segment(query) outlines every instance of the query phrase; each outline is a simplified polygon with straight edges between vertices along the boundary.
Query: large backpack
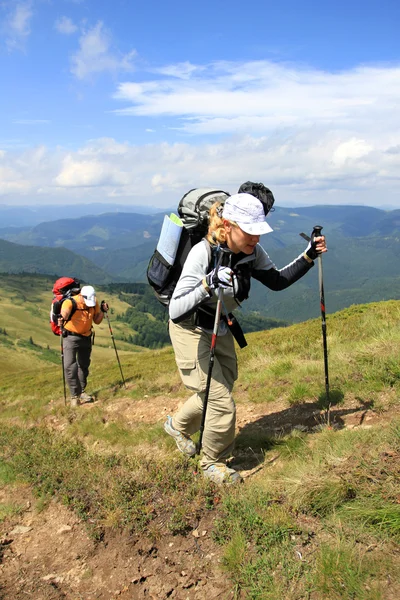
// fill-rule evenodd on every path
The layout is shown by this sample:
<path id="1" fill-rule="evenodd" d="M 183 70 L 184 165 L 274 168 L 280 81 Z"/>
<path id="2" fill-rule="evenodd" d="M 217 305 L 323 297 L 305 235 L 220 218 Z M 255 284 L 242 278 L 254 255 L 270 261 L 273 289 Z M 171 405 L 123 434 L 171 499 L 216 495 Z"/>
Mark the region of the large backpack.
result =
<path id="1" fill-rule="evenodd" d="M 77 295 L 80 291 L 81 288 L 80 283 L 76 278 L 64 277 L 57 279 L 53 286 L 53 299 L 50 311 L 50 327 L 54 334 L 60 336 L 62 331 L 58 324 L 58 320 L 61 315 L 61 306 L 65 299 L 70 299 L 72 303 L 72 309 L 69 319 L 77 309 L 76 303 L 72 296 Z"/>
<path id="2" fill-rule="evenodd" d="M 192 247 L 199 242 L 207 233 L 209 221 L 209 212 L 212 205 L 217 201 L 224 203 L 230 194 L 221 190 L 210 188 L 197 188 L 189 191 L 181 199 L 178 206 L 178 213 L 183 225 L 182 231 L 174 263 L 170 265 L 156 248 L 151 258 L 147 270 L 148 283 L 152 286 L 159 301 L 167 307 L 182 271 L 183 266 Z"/>

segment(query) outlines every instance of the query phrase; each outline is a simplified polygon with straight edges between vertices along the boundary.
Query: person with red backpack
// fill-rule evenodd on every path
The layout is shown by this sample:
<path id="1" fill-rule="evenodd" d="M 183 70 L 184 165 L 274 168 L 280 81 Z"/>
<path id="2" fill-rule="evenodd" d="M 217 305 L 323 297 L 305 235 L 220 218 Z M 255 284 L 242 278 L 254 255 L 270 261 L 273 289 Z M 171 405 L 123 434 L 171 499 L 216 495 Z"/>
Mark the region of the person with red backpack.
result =
<path id="1" fill-rule="evenodd" d="M 99 306 L 94 288 L 89 286 L 83 286 L 78 294 L 64 300 L 61 307 L 61 316 L 58 324 L 62 328 L 63 344 L 64 368 L 65 377 L 71 394 L 71 407 L 75 407 L 84 402 L 90 402 L 94 399 L 85 391 L 88 378 L 92 347 L 92 327 L 94 322 L 97 326 L 103 321 L 104 315 L 108 310 L 108 304 L 103 300 Z"/>

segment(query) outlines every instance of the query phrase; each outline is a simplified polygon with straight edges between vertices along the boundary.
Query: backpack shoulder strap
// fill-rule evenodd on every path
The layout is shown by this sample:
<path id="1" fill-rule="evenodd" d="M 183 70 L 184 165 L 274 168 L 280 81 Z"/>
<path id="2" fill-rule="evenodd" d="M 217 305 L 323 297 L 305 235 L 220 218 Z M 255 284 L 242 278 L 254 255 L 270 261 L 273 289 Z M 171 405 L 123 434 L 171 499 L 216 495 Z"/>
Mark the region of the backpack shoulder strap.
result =
<path id="1" fill-rule="evenodd" d="M 76 310 L 79 310 L 78 307 L 76 300 L 72 297 L 68 297 L 70 298 L 64 298 L 64 299 L 61 304 L 60 308 L 60 312 L 61 312 L 62 304 L 67 300 L 68 300 L 71 302 L 71 306 L 72 305 L 70 314 L 68 318 L 65 322 L 68 322 L 72 317 Z"/>
<path id="2" fill-rule="evenodd" d="M 70 298 L 72 305 L 71 312 L 69 318 L 70 320 L 72 316 L 78 309 L 78 308 L 76 300 L 72 297 Z"/>
<path id="3" fill-rule="evenodd" d="M 208 273 L 214 268 L 216 255 L 216 249 L 217 247 L 209 242 L 205 236 L 202 240 L 206 247 L 208 259 L 208 263 L 207 272 Z"/>

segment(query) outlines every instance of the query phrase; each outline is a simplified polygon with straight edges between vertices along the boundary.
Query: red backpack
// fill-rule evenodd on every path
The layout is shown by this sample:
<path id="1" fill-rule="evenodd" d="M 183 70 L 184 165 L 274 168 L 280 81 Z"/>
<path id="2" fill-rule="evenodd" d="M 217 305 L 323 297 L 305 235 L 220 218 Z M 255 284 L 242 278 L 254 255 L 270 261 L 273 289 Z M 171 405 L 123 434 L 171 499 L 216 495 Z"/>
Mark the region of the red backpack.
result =
<path id="1" fill-rule="evenodd" d="M 76 278 L 62 277 L 55 282 L 53 288 L 53 299 L 50 312 L 50 325 L 54 334 L 60 336 L 62 332 L 58 324 L 58 320 L 61 315 L 61 306 L 65 299 L 70 299 L 72 303 L 72 310 L 69 318 L 71 318 L 77 307 L 75 301 L 72 296 L 79 294 L 81 288 L 80 283 Z"/>

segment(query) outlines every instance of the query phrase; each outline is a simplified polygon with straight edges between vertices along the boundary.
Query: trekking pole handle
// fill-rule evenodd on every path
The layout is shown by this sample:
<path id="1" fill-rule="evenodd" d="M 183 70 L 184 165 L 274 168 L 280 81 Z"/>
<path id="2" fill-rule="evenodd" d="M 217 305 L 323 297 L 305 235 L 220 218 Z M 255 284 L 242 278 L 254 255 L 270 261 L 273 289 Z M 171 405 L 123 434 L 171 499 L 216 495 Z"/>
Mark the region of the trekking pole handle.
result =
<path id="1" fill-rule="evenodd" d="M 220 267 L 225 266 L 231 266 L 231 261 L 232 253 L 230 249 L 223 247 L 219 244 L 217 248 L 217 257 L 215 266 L 214 271 L 213 283 L 215 288 L 219 288 L 218 281 L 219 283 L 218 276 L 218 271 Z"/>
<path id="2" fill-rule="evenodd" d="M 315 237 L 321 237 L 322 235 L 322 231 L 323 227 L 318 225 L 317 225 L 313 227 L 312 238 L 313 241 Z"/>

